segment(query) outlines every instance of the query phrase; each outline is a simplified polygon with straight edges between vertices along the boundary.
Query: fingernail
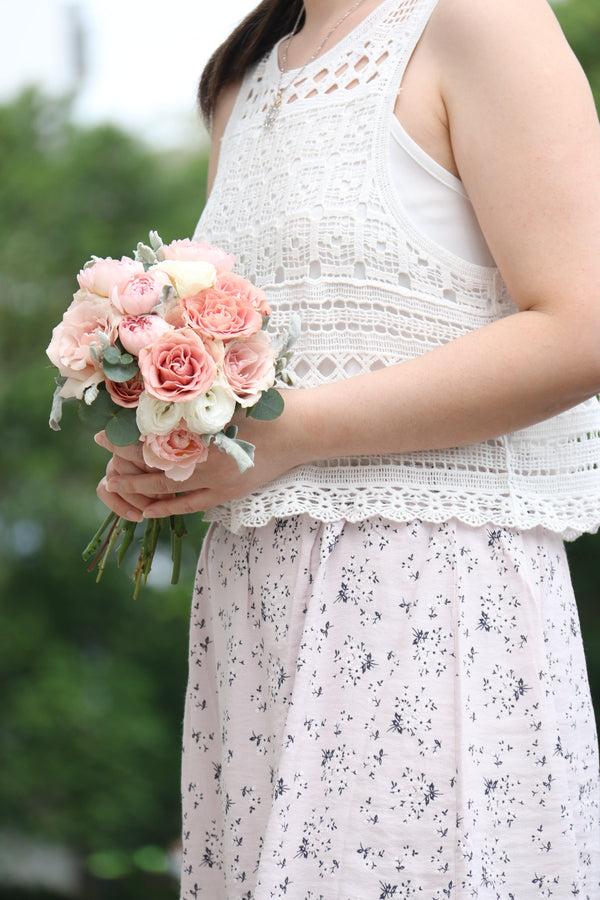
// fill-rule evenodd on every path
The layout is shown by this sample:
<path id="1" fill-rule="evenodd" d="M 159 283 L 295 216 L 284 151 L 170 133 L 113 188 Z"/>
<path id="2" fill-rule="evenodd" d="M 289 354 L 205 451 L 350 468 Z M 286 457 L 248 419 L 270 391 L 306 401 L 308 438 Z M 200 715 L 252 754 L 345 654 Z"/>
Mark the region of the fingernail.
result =
<path id="1" fill-rule="evenodd" d="M 106 485 L 108 492 L 114 492 L 118 491 L 119 485 L 118 479 L 111 478 L 111 479 L 107 481 Z"/>
<path id="2" fill-rule="evenodd" d="M 129 509 L 126 513 L 125 518 L 129 520 L 139 522 L 142 520 L 142 516 L 138 510 Z"/>

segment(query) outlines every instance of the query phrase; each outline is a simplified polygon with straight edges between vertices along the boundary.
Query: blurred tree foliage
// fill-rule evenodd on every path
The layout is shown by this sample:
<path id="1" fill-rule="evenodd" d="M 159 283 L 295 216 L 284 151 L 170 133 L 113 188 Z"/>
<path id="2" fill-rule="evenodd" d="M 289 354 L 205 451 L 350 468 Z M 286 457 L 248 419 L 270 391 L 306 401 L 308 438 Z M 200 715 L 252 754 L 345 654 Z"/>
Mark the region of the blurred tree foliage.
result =
<path id="1" fill-rule="evenodd" d="M 187 659 L 187 621 L 193 566 L 200 540 L 199 529 L 187 542 L 187 570 L 180 586 L 173 588 L 158 576 L 135 602 L 125 575 L 110 568 L 99 585 L 85 571 L 79 554 L 104 513 L 93 491 L 106 460 L 67 406 L 60 435 L 49 432 L 47 422 L 54 375 L 43 350 L 76 288 L 74 275 L 90 255 L 121 257 L 154 227 L 166 240 L 191 234 L 203 203 L 207 160 L 202 154 L 160 156 L 115 127 L 80 128 L 71 123 L 69 104 L 30 91 L 0 110 L 0 411 L 0 586 L 3 650 L 0 661 L 3 689 L 0 728 L 0 827 L 69 845 L 83 858 L 89 857 L 91 874 L 125 876 L 103 893 L 97 880 L 86 888 L 85 897 L 175 897 L 175 886 L 132 876 L 142 859 L 157 859 L 150 847 L 166 848 L 179 834 L 179 751 Z M 568 548 L 580 608 L 594 696 L 600 699 L 600 537 L 585 536 Z M 600 97 L 600 0 L 571 0 L 555 8 L 573 46 Z"/>
<path id="2" fill-rule="evenodd" d="M 0 408 L 1 421 L 0 592 L 3 607 L 0 670 L 3 685 L 0 763 L 0 826 L 70 845 L 82 854 L 119 848 L 134 851 L 145 845 L 168 846 L 179 834 L 179 745 L 186 673 L 188 607 L 199 534 L 188 539 L 185 575 L 179 587 L 164 589 L 171 574 L 166 564 L 157 568 L 166 578 L 142 590 L 136 602 L 124 572 L 107 571 L 99 586 L 85 570 L 79 554 L 106 512 L 93 491 L 106 459 L 77 420 L 74 407 L 66 406 L 61 434 L 50 433 L 47 423 L 54 373 L 44 354 L 51 332 L 76 290 L 75 274 L 91 254 L 120 257 L 156 228 L 167 240 L 191 235 L 205 199 L 206 157 L 178 155 L 164 159 L 113 126 L 84 129 L 71 124 L 68 104 L 30 91 L 0 110 Z"/>
<path id="3" fill-rule="evenodd" d="M 554 10 L 575 53 L 585 70 L 595 96 L 597 109 L 600 102 L 600 0 L 563 0 L 554 3 Z"/>

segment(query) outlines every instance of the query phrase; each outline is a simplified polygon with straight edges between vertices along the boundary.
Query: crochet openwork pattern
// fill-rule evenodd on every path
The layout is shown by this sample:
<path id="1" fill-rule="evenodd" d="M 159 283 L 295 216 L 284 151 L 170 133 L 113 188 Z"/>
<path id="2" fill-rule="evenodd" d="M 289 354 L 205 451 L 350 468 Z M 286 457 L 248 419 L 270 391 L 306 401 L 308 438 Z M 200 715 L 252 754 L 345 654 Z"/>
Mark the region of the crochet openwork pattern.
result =
<path id="1" fill-rule="evenodd" d="M 276 48 L 249 73 L 242 86 L 223 141 L 216 182 L 195 234 L 237 256 L 237 271 L 266 289 L 274 311 L 270 328 L 283 331 L 292 311 L 300 314 L 303 331 L 293 361 L 299 387 L 309 387 L 407 360 L 517 310 L 498 271 L 461 260 L 420 233 L 407 216 L 391 180 L 387 149 L 390 118 L 404 70 L 437 0 L 385 0 L 359 26 L 301 72 L 284 75 L 285 92 L 280 117 L 270 131 L 263 124 L 279 80 Z M 456 517 L 472 525 L 489 523 L 527 528 L 542 525 L 569 538 L 598 527 L 600 504 L 600 403 L 595 398 L 548 421 L 498 439 L 464 447 L 398 455 L 331 460 L 300 467 L 246 497 L 212 511 L 208 516 L 234 529 L 265 524 L 270 518 L 305 512 L 324 522 L 344 518 L 355 521 L 377 514 L 400 522 L 417 518 L 437 522 Z"/>

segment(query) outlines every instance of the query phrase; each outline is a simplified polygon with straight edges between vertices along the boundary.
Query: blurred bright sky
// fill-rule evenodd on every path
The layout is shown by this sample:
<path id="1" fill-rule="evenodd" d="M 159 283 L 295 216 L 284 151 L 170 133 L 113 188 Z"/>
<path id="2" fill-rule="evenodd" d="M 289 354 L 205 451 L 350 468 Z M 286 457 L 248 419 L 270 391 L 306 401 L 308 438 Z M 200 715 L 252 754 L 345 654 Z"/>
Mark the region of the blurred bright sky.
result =
<path id="1" fill-rule="evenodd" d="M 195 111 L 195 97 L 198 79 L 204 64 L 213 50 L 259 0 L 171 0 L 160 2 L 148 0 L 0 0 L 0 33 L 3 37 L 0 59 L 0 102 L 6 102 L 24 86 L 33 83 L 44 85 L 51 93 L 61 93 L 76 87 L 78 66 L 74 35 L 81 28 L 84 66 L 75 107 L 77 121 L 93 123 L 108 120 L 116 122 L 160 147 L 195 145 L 203 138 L 203 131 Z"/>

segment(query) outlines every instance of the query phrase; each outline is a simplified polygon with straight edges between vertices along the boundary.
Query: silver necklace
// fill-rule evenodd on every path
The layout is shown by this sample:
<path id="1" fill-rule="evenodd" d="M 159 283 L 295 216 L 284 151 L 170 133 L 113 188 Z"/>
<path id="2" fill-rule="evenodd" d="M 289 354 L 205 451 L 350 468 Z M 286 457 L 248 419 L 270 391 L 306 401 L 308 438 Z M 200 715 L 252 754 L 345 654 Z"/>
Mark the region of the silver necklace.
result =
<path id="1" fill-rule="evenodd" d="M 288 52 L 291 41 L 297 32 L 300 21 L 304 12 L 304 4 L 302 4 L 300 12 L 293 29 L 285 45 L 282 60 L 279 81 L 272 101 L 267 111 L 263 127 L 268 130 L 272 129 L 280 113 L 284 94 L 294 81 L 298 82 L 306 69 L 317 57 L 325 45 L 343 23 L 365 0 L 356 0 L 353 6 L 340 18 L 326 35 L 310 58 L 301 69 L 299 73 L 294 75 L 288 84 L 284 85 L 283 80 L 286 70 Z"/>

